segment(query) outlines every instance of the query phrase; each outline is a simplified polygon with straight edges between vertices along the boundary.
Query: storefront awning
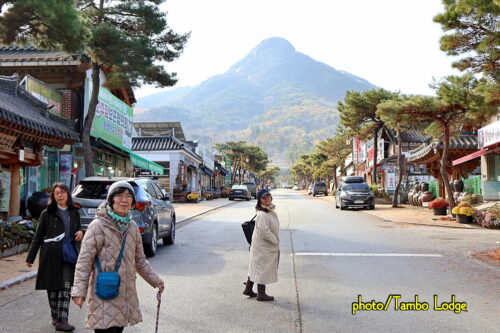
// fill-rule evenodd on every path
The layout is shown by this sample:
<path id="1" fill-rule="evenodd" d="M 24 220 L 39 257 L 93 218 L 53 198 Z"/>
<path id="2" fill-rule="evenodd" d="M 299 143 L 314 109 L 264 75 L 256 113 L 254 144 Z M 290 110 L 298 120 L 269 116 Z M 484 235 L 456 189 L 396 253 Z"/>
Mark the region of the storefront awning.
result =
<path id="1" fill-rule="evenodd" d="M 162 166 L 136 154 L 132 152 L 130 152 L 130 157 L 132 164 L 143 169 L 146 169 L 159 175 L 163 175 L 164 174 L 164 170 L 163 166 Z"/>
<path id="2" fill-rule="evenodd" d="M 219 173 L 223 174 L 225 176 L 229 174 L 229 172 L 223 168 L 220 168 L 219 171 Z"/>
<path id="3" fill-rule="evenodd" d="M 212 176 L 213 175 L 211 171 L 210 170 L 206 168 L 202 168 L 203 172 L 210 176 Z"/>
<path id="4" fill-rule="evenodd" d="M 466 162 L 484 155 L 498 151 L 498 148 L 494 149 L 480 149 L 475 152 L 455 160 L 452 163 L 453 166 L 455 166 Z"/>

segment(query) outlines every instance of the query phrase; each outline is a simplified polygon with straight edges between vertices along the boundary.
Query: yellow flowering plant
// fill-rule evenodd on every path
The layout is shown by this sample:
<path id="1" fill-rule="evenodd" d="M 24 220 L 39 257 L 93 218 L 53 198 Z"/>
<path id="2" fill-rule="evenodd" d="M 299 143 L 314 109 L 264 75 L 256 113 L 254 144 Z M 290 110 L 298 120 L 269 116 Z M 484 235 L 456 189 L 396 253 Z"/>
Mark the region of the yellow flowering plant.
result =
<path id="1" fill-rule="evenodd" d="M 198 193 L 194 192 L 192 192 L 188 194 L 187 197 L 188 200 L 195 200 L 199 199 L 199 197 Z"/>
<path id="2" fill-rule="evenodd" d="M 452 214 L 458 214 L 462 215 L 471 216 L 474 214 L 475 210 L 473 207 L 464 205 L 465 206 L 460 206 L 460 203 L 459 205 L 453 208 L 452 210 Z"/>

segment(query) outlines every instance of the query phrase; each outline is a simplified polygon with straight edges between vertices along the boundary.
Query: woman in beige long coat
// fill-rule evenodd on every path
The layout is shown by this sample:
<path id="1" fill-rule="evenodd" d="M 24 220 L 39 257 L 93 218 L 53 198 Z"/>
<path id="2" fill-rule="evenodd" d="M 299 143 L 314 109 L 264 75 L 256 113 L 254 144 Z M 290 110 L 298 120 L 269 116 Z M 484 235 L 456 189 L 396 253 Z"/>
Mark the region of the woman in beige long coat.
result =
<path id="1" fill-rule="evenodd" d="M 248 277 L 243 294 L 252 297 L 257 296 L 257 301 L 273 301 L 274 297 L 266 294 L 266 284 L 277 282 L 278 278 L 277 274 L 279 259 L 279 222 L 272 199 L 270 192 L 266 189 L 261 189 L 257 194 L 257 203 L 256 207 L 257 213 L 250 251 L 250 259 Z M 253 284 L 257 282 L 257 295 L 253 291 Z"/>
<path id="2" fill-rule="evenodd" d="M 135 201 L 135 195 L 132 187 L 127 181 L 120 181 L 112 184 L 109 189 L 107 201 L 99 207 L 96 219 L 91 222 L 85 234 L 76 267 L 72 295 L 73 301 L 81 308 L 85 300 L 90 284 L 89 301 L 85 328 L 99 332 L 118 333 L 122 332 L 125 326 L 131 326 L 142 321 L 141 313 L 136 288 L 136 273 L 140 274 L 152 287 L 159 288 L 161 293 L 164 288 L 164 283 L 151 267 L 145 257 L 140 233 L 137 226 L 130 217 L 130 210 Z M 119 295 L 112 299 L 101 299 L 94 292 L 95 277 L 98 272 L 95 263 L 95 257 L 99 257 L 103 271 L 113 271 L 125 236 L 126 239 L 123 256 L 119 270 L 120 280 Z"/>

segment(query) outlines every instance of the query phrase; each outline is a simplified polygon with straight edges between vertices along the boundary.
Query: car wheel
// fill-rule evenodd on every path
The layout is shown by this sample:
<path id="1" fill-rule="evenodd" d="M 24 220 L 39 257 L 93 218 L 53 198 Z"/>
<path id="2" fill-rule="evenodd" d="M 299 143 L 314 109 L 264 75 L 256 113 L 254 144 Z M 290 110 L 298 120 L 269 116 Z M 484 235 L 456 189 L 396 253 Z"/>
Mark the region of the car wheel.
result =
<path id="1" fill-rule="evenodd" d="M 316 195 L 315 193 L 312 194 L 314 198 Z"/>
<path id="2" fill-rule="evenodd" d="M 252 199 L 250 198 L 246 198 L 246 201 L 250 201 Z"/>
<path id="3" fill-rule="evenodd" d="M 340 210 L 345 210 L 345 208 L 341 203 L 340 206 Z"/>
<path id="4" fill-rule="evenodd" d="M 152 233 L 151 242 L 150 244 L 145 244 L 145 248 L 144 248 L 146 256 L 151 257 L 152 257 L 156 254 L 157 248 L 157 226 L 158 225 L 154 224 L 151 233 Z"/>
<path id="5" fill-rule="evenodd" d="M 176 216 L 172 217 L 171 229 L 169 235 L 163 238 L 162 239 L 164 245 L 173 245 L 175 241 L 175 234 L 176 228 L 175 221 L 175 217 Z"/>
<path id="6" fill-rule="evenodd" d="M 230 201 L 234 201 L 234 198 L 229 198 Z"/>
<path id="7" fill-rule="evenodd" d="M 375 205 L 373 205 L 369 207 L 370 210 L 374 210 L 375 209 Z"/>

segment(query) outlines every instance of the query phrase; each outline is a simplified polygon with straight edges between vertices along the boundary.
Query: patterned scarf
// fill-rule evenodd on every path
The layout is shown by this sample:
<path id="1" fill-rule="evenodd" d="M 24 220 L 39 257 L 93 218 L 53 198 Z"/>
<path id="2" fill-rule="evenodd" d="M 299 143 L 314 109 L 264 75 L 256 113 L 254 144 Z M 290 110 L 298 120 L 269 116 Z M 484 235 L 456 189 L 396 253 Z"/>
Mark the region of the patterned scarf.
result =
<path id="1" fill-rule="evenodd" d="M 129 210 L 128 215 L 123 217 L 113 212 L 112 208 L 108 205 L 106 205 L 106 208 L 107 214 L 112 220 L 116 225 L 121 232 L 124 233 L 128 228 L 130 224 L 131 220 L 131 213 Z"/>
<path id="2" fill-rule="evenodd" d="M 266 206 L 262 204 L 261 206 L 266 209 L 270 211 L 271 212 L 273 212 L 274 211 L 276 206 L 273 204 L 268 205 L 270 206 Z"/>

